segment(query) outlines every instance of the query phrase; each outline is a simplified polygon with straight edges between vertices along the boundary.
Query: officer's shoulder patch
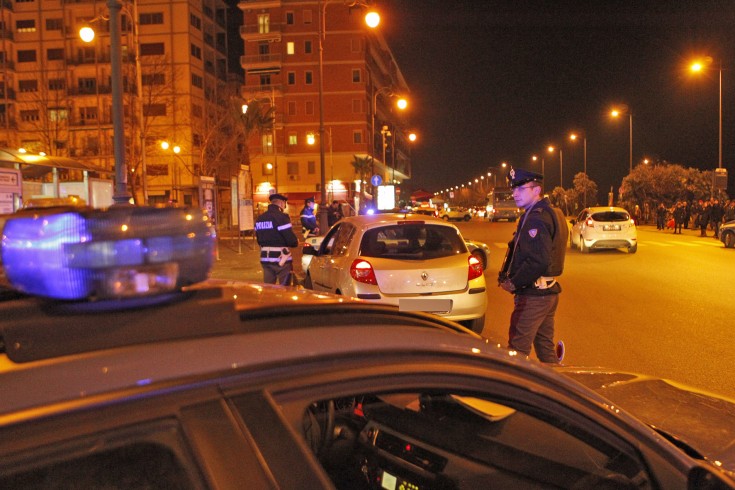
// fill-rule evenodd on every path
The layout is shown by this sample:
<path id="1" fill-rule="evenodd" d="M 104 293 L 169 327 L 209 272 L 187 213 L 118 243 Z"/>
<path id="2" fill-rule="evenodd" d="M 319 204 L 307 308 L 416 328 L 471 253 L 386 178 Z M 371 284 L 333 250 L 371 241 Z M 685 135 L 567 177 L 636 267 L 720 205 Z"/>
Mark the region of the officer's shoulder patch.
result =
<path id="1" fill-rule="evenodd" d="M 531 238 L 535 238 L 537 235 L 538 231 L 539 230 L 535 228 L 529 230 L 528 233 Z"/>

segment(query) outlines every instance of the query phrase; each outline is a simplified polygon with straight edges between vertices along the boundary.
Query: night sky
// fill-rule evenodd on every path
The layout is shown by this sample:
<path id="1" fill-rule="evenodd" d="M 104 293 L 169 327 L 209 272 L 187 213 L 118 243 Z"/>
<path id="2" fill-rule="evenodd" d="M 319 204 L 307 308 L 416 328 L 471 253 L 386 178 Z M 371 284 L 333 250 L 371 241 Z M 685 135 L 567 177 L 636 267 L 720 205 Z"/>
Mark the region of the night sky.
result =
<path id="1" fill-rule="evenodd" d="M 718 166 L 718 68 L 723 63 L 723 166 L 729 169 L 731 187 L 735 171 L 735 1 L 617 1 L 519 0 L 497 1 L 383 0 L 378 4 L 382 13 L 381 27 L 411 90 L 410 122 L 421 137 L 412 152 L 413 176 L 408 187 L 435 191 L 469 181 L 503 162 L 540 171 L 540 164 L 531 164 L 530 155 L 545 153 L 546 189 L 559 185 L 559 154 L 543 152 L 549 144 L 562 144 L 564 187 L 571 187 L 571 178 L 583 168 L 582 142 L 571 143 L 567 137 L 573 130 L 587 135 L 587 172 L 598 184 L 602 200 L 612 185 L 616 192 L 629 167 L 629 118 L 614 120 L 608 115 L 612 104 L 627 104 L 633 115 L 633 165 L 646 157 L 708 170 Z M 715 61 L 708 72 L 695 78 L 687 70 L 688 62 L 699 53 L 711 56 Z"/>

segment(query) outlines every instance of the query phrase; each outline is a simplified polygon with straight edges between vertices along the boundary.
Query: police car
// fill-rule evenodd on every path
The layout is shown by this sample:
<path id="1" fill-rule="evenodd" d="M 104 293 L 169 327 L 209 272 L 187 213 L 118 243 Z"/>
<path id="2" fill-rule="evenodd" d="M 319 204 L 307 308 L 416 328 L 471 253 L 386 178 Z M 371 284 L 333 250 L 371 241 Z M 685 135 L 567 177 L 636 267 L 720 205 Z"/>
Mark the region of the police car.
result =
<path id="1" fill-rule="evenodd" d="M 108 210 L 39 210 L 5 217 L 1 258 L 11 296 L 0 303 L 0 488 L 267 489 L 343 488 L 348 489 L 605 488 L 734 489 L 735 402 L 633 374 L 570 368 L 552 369 L 503 349 L 454 323 L 423 313 L 399 312 L 396 308 L 307 290 L 254 283 L 214 282 L 206 279 L 213 258 L 215 233 L 205 213 L 192 210 L 121 207 Z"/>

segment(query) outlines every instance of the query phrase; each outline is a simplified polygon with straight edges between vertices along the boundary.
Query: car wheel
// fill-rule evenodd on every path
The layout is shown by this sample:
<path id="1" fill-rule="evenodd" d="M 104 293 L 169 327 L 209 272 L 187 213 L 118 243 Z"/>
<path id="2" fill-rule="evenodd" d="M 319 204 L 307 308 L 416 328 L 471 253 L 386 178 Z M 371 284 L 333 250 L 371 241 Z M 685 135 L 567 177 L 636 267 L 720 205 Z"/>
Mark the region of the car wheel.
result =
<path id="1" fill-rule="evenodd" d="M 449 217 L 448 215 L 444 215 L 442 218 L 443 220 L 448 221 L 449 221 Z"/>
<path id="2" fill-rule="evenodd" d="M 465 215 L 464 217 L 464 221 L 469 221 L 471 220 L 471 216 L 469 215 Z"/>
<path id="3" fill-rule="evenodd" d="M 628 253 L 633 254 L 637 252 L 637 243 L 628 248 Z"/>
<path id="4" fill-rule="evenodd" d="M 727 231 L 722 238 L 722 240 L 726 248 L 733 248 L 735 245 L 735 233 L 728 231 Z"/>
<path id="5" fill-rule="evenodd" d="M 476 249 L 471 252 L 471 256 L 472 255 L 478 259 L 482 265 L 483 272 L 484 271 L 485 271 L 487 267 L 487 257 L 486 257 L 484 252 L 479 249 Z"/>
<path id="6" fill-rule="evenodd" d="M 580 234 L 579 243 L 579 248 L 580 252 L 585 253 L 589 253 L 590 250 L 589 249 L 586 245 L 584 241 L 584 239 Z"/>
<path id="7" fill-rule="evenodd" d="M 313 286 L 311 278 L 309 274 L 306 275 L 303 283 L 305 289 L 313 289 Z"/>
<path id="8" fill-rule="evenodd" d="M 465 320 L 458 322 L 466 328 L 476 333 L 481 334 L 484 328 L 485 322 L 485 315 L 481 316 L 483 317 L 469 320 Z"/>

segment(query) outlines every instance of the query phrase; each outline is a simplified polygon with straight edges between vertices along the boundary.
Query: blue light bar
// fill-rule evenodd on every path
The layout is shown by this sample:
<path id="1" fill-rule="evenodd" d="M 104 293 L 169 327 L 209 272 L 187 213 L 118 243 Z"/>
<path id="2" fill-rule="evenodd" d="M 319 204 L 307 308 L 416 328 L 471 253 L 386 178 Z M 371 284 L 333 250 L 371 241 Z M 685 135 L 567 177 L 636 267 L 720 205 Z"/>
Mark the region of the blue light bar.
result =
<path id="1" fill-rule="evenodd" d="M 118 298 L 148 296 L 176 290 L 184 286 L 205 280 L 214 261 L 215 231 L 205 211 L 182 208 L 158 208 L 123 206 L 102 210 L 43 210 L 10 216 L 3 229 L 2 244 L 2 262 L 8 282 L 16 289 L 25 293 L 59 299 L 74 300 L 89 298 Z"/>

